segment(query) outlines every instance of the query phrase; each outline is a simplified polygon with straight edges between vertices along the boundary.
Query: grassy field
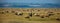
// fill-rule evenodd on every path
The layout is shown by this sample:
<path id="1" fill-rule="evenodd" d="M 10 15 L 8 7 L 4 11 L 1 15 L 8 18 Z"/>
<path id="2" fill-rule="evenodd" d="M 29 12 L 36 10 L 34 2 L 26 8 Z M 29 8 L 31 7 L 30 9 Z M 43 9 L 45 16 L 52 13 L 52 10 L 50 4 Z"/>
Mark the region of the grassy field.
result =
<path id="1" fill-rule="evenodd" d="M 0 8 L 0 23 L 60 23 L 60 8 Z"/>

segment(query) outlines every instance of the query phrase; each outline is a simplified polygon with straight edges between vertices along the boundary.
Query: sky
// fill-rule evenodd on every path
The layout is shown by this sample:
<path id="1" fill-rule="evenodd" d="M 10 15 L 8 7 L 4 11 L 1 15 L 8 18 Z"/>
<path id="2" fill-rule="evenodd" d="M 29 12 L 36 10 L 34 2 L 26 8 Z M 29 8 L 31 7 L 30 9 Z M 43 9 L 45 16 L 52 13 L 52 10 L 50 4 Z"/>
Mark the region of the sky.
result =
<path id="1" fill-rule="evenodd" d="M 2 2 L 3 3 L 60 3 L 60 0 L 1 0 L 0 3 Z"/>
<path id="2" fill-rule="evenodd" d="M 43 7 L 60 7 L 60 0 L 0 0 L 0 3 L 17 3 L 18 4 L 18 3 L 29 3 L 30 4 L 30 3 L 44 3 L 45 4 L 45 3 L 49 3 L 49 5 L 39 5 L 39 6 L 43 6 Z M 57 4 L 54 4 L 52 5 L 52 4 L 50 4 L 50 3 L 57 3 Z M 9 6 L 5 4 L 5 5 L 2 6 Z M 9 5 L 10 6 L 10 5 Z M 35 5 L 36 6 L 36 5 Z"/>

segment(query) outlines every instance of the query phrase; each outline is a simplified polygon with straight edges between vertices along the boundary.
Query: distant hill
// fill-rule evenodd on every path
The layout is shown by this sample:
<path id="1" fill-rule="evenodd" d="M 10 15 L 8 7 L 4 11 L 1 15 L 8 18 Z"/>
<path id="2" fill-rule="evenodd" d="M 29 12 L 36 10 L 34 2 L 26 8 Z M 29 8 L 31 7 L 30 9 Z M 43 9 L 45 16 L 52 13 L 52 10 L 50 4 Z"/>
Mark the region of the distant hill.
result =
<path id="1" fill-rule="evenodd" d="M 47 8 L 45 7 L 50 8 L 51 7 L 55 8 L 55 7 L 59 8 L 60 6 L 60 4 L 56 4 L 50 3 L 45 3 L 41 4 L 43 3 L 39 4 L 37 4 L 27 3 L 29 4 L 25 3 L 0 3 L 0 7 L 40 7 Z"/>

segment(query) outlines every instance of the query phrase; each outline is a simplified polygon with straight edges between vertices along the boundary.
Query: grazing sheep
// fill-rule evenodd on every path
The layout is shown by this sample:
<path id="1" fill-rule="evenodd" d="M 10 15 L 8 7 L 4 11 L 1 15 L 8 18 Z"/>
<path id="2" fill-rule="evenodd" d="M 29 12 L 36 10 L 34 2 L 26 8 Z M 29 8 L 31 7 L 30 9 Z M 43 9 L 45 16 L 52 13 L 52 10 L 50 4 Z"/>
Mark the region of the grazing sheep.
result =
<path id="1" fill-rule="evenodd" d="M 53 14 L 48 14 L 48 16 L 51 16 L 55 14 Z"/>
<path id="2" fill-rule="evenodd" d="M 59 15 L 60 15 L 60 13 L 56 13 Z"/>
<path id="3" fill-rule="evenodd" d="M 9 11 L 6 11 L 6 13 L 9 13 Z"/>
<path id="4" fill-rule="evenodd" d="M 54 12 L 50 12 L 48 13 L 52 13 Z"/>
<path id="5" fill-rule="evenodd" d="M 32 14 L 38 17 L 41 15 L 37 14 L 34 13 Z"/>
<path id="6" fill-rule="evenodd" d="M 15 15 L 18 15 L 18 13 L 15 13 Z"/>
<path id="7" fill-rule="evenodd" d="M 48 17 L 50 16 L 46 16 L 44 17 Z"/>
<path id="8" fill-rule="evenodd" d="M 60 18 L 55 19 L 59 21 L 60 21 Z"/>
<path id="9" fill-rule="evenodd" d="M 21 15 L 23 15 L 23 13 L 18 14 Z"/>
<path id="10" fill-rule="evenodd" d="M 12 11 L 12 13 L 15 13 L 15 11 Z"/>
<path id="11" fill-rule="evenodd" d="M 39 17 L 41 15 L 35 15 L 35 16 Z"/>
<path id="12" fill-rule="evenodd" d="M 28 19 L 31 17 L 27 16 L 28 17 L 24 17 Z"/>
<path id="13" fill-rule="evenodd" d="M 38 11 L 40 11 L 39 9 Z"/>
<path id="14" fill-rule="evenodd" d="M 44 18 L 44 16 L 41 16 L 41 18 Z"/>
<path id="15" fill-rule="evenodd" d="M 22 16 L 24 14 L 22 13 L 15 13 L 15 15 Z"/>
<path id="16" fill-rule="evenodd" d="M 0 12 L 0 14 L 4 14 L 4 12 Z"/>
<path id="17" fill-rule="evenodd" d="M 29 16 L 32 17 L 32 13 L 30 13 Z"/>

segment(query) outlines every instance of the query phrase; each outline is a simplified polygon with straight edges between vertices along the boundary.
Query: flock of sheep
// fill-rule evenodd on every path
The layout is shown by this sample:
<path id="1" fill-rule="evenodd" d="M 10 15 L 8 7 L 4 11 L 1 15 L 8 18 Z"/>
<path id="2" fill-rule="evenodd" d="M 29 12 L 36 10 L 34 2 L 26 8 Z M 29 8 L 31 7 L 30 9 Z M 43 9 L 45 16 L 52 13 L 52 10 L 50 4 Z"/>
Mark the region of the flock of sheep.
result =
<path id="1" fill-rule="evenodd" d="M 33 15 L 39 17 L 43 18 L 48 17 L 49 18 L 51 16 L 55 15 L 54 12 L 50 12 L 50 10 L 47 15 L 44 16 L 43 14 L 42 16 L 39 14 L 34 12 L 33 14 L 34 9 L 33 12 L 32 10 L 29 14 L 28 12 L 28 16 L 24 17 L 28 19 L 31 17 L 33 17 Z M 10 11 L 13 13 L 18 16 L 23 16 L 24 13 L 23 12 L 15 11 Z M 9 13 L 10 13 L 9 9 L 8 11 L 2 12 L 0 12 L 0 14 Z M 56 20 L 60 21 L 60 18 L 56 18 Z M 40 11 L 42 10 L 37 10 Z M 59 14 L 60 14 L 60 13 L 56 13 Z M 23 9 L 23 11 L 24 11 L 24 10 Z"/>

